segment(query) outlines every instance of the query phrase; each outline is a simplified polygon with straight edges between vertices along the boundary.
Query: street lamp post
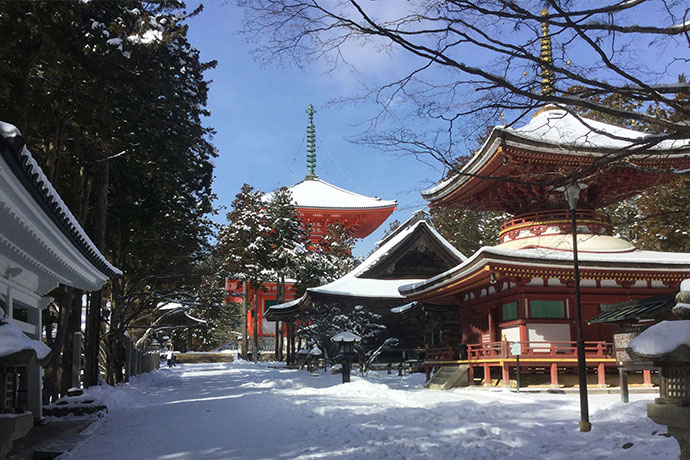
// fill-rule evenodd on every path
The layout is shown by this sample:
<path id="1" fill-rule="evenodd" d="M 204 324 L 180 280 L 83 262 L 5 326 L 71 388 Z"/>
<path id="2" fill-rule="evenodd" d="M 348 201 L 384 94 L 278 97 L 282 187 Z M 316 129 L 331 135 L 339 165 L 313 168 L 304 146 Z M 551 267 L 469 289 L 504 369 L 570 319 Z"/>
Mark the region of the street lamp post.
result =
<path id="1" fill-rule="evenodd" d="M 571 217 L 571 227 L 573 251 L 574 279 L 577 334 L 577 340 L 576 344 L 577 354 L 579 386 L 581 417 L 579 427 L 581 432 L 588 432 L 592 429 L 589 419 L 585 351 L 584 342 L 582 334 L 582 320 L 580 290 L 579 263 L 577 245 L 577 234 L 576 209 L 579 198 L 580 192 L 585 186 L 584 184 L 574 183 L 563 188 L 570 211 Z"/>

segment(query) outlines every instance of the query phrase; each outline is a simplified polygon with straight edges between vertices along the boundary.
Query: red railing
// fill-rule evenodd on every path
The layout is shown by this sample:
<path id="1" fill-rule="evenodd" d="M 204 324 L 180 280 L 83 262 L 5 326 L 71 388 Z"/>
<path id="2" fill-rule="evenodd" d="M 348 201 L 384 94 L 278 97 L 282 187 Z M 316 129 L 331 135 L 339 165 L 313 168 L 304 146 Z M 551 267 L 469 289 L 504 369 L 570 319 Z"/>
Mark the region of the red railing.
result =
<path id="1" fill-rule="evenodd" d="M 501 342 L 491 342 L 479 344 L 472 344 L 467 346 L 467 357 L 468 361 L 492 359 L 508 359 L 516 357 L 511 352 L 511 345 L 515 343 L 521 343 L 521 359 L 531 358 L 551 360 L 560 359 L 577 358 L 576 342 L 572 341 L 554 342 L 513 342 L 503 341 Z M 602 341 L 585 341 L 585 358 L 590 359 L 601 359 L 615 357 L 613 344 Z M 427 352 L 427 361 L 440 360 L 432 358 Z"/>
<path id="2" fill-rule="evenodd" d="M 571 218 L 569 209 L 562 210 L 542 211 L 518 215 L 502 224 L 500 228 L 500 234 L 515 226 L 533 223 L 534 222 L 546 222 L 556 220 L 562 220 L 569 223 Z M 609 227 L 611 226 L 610 219 L 607 214 L 597 211 L 582 209 L 577 209 L 576 214 L 577 220 L 590 220 L 597 221 Z"/>
<path id="3" fill-rule="evenodd" d="M 459 362 L 467 363 L 471 382 L 474 378 L 474 372 L 478 370 L 483 377 L 485 385 L 490 383 L 491 369 L 500 368 L 503 385 L 509 385 L 511 369 L 518 365 L 522 368 L 539 368 L 550 373 L 551 385 L 559 386 L 558 379 L 559 369 L 577 367 L 577 351 L 576 342 L 571 341 L 553 342 L 514 342 L 502 341 L 467 345 L 467 355 L 466 359 L 457 360 L 451 348 L 427 350 L 424 366 L 428 381 L 433 370 L 445 366 L 455 365 Z M 595 369 L 599 385 L 606 385 L 606 369 L 616 366 L 615 352 L 613 344 L 602 341 L 588 341 L 584 343 L 586 367 Z M 514 344 L 521 344 L 519 361 L 512 349 Z M 651 382 L 651 376 L 648 372 L 644 377 L 646 382 Z"/>

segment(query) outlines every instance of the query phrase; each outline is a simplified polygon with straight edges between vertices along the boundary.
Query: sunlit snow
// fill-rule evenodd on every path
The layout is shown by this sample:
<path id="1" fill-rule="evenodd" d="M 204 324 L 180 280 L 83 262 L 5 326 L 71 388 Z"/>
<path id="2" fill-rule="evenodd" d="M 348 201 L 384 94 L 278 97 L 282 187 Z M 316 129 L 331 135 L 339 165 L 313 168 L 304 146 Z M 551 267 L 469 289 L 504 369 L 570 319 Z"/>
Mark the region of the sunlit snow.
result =
<path id="1" fill-rule="evenodd" d="M 617 394 L 590 395 L 590 411 L 593 430 L 589 433 L 578 432 L 579 404 L 577 395 L 516 393 L 502 390 L 459 389 L 443 392 L 422 389 L 423 374 L 400 377 L 373 372 L 365 379 L 353 373 L 351 384 L 340 384 L 341 376 L 320 371 L 314 375 L 276 365 L 241 363 L 183 365 L 134 378 L 132 383 L 119 386 L 111 390 L 98 389 L 95 397 L 106 400 L 110 413 L 90 427 L 86 440 L 61 458 L 77 460 L 120 458 L 155 459 L 494 459 L 502 458 L 537 459 L 667 459 L 678 458 L 679 449 L 675 440 L 661 435 L 666 430 L 646 418 L 646 404 L 652 402 L 654 395 L 631 395 L 632 402 L 624 405 Z"/>

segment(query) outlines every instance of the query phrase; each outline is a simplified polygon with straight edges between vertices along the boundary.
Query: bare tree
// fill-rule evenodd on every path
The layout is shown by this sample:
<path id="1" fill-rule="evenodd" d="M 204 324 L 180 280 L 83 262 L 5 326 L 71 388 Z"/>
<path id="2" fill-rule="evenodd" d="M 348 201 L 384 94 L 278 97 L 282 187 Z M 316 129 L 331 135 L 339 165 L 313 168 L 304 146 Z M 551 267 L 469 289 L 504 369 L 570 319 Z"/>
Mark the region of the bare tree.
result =
<path id="1" fill-rule="evenodd" d="M 656 115 L 660 112 L 684 113 L 683 120 L 689 119 L 688 107 L 678 102 L 690 92 L 690 85 L 680 76 L 690 61 L 690 8 L 685 0 L 576 1 L 562 0 L 532 0 L 520 1 L 494 0 L 412 0 L 406 1 L 322 0 L 236 0 L 246 13 L 244 31 L 257 45 L 258 55 L 272 61 L 278 59 L 302 65 L 316 60 L 327 63 L 330 69 L 356 68 L 357 53 L 366 50 L 391 55 L 402 64 L 390 70 L 387 81 L 365 89 L 361 96 L 375 101 L 380 107 L 364 140 L 390 151 L 411 153 L 423 159 L 432 158 L 451 168 L 463 144 L 470 150 L 487 125 L 503 119 L 515 124 L 536 107 L 555 103 L 581 113 L 600 113 L 611 119 L 636 123 L 662 135 L 635 141 L 644 149 L 666 139 L 690 139 L 690 125 L 682 121 L 672 121 Z M 392 130 L 376 130 L 382 116 L 400 117 L 400 108 L 410 110 L 418 117 L 415 123 L 400 123 Z M 636 110 L 601 103 L 611 93 L 635 102 Z"/>

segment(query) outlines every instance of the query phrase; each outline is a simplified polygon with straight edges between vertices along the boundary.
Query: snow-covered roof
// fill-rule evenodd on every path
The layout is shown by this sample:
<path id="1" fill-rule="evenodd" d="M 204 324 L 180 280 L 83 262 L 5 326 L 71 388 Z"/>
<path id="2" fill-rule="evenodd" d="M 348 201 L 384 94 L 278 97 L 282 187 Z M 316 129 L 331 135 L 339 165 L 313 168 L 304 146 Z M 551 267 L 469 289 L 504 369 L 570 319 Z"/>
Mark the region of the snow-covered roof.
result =
<path id="1" fill-rule="evenodd" d="M 159 311 L 182 310 L 188 309 L 190 306 L 178 302 L 166 301 L 164 302 L 159 302 L 157 305 L 156 310 Z"/>
<path id="2" fill-rule="evenodd" d="M 45 214 L 91 264 L 109 278 L 121 275 L 121 271 L 109 263 L 88 236 L 47 178 L 27 148 L 19 130 L 15 126 L 0 121 L 0 151 L 10 170 L 21 183 L 28 194 L 40 207 Z"/>
<path id="3" fill-rule="evenodd" d="M 578 253 L 626 253 L 635 251 L 636 247 L 631 243 L 621 238 L 607 235 L 597 235 L 582 233 L 578 235 Z M 531 234 L 527 237 L 523 237 L 515 240 L 510 240 L 500 244 L 496 247 L 515 250 L 525 248 L 548 248 L 563 251 L 572 251 L 572 234 L 568 233 L 560 233 L 562 234 L 544 235 L 537 235 Z"/>
<path id="4" fill-rule="evenodd" d="M 361 337 L 349 331 L 344 331 L 337 334 L 331 338 L 331 341 L 336 342 L 357 342 L 361 341 Z"/>
<path id="5" fill-rule="evenodd" d="M 311 293 L 356 297 L 383 298 L 402 299 L 403 297 L 399 292 L 400 287 L 409 283 L 423 281 L 422 279 L 386 280 L 360 278 L 347 275 L 323 286 L 307 289 Z"/>
<path id="6" fill-rule="evenodd" d="M 394 207 L 397 206 L 397 201 L 383 200 L 377 197 L 370 197 L 358 194 L 338 187 L 315 177 L 314 179 L 306 179 L 288 188 L 291 192 L 294 204 L 298 208 L 337 209 L 370 209 Z M 270 200 L 272 196 L 272 192 L 263 196 L 264 201 Z"/>
<path id="7" fill-rule="evenodd" d="M 403 313 L 412 309 L 418 305 L 418 302 L 414 301 L 405 304 L 398 307 L 391 308 L 391 312 L 394 313 L 399 313 L 397 314 Z"/>
<path id="8" fill-rule="evenodd" d="M 41 341 L 35 340 L 29 337 L 14 323 L 13 319 L 6 315 L 3 309 L 0 307 L 0 358 L 5 357 L 23 351 L 34 351 L 37 359 L 41 360 L 47 357 L 51 350 L 46 344 Z"/>
<path id="9" fill-rule="evenodd" d="M 492 157 L 500 145 L 506 145 L 551 153 L 595 157 L 603 156 L 624 149 L 641 149 L 626 158 L 631 159 L 649 159 L 649 154 L 661 155 L 690 156 L 690 139 L 672 140 L 664 140 L 654 143 L 659 137 L 657 135 L 615 126 L 575 115 L 563 108 L 549 105 L 536 114 L 525 126 L 518 128 L 503 126 L 496 126 L 480 149 L 463 167 L 461 172 L 422 192 L 423 196 L 429 200 L 437 199 L 448 194 L 473 178 Z M 650 142 L 650 147 L 643 147 L 645 142 Z"/>
<path id="10" fill-rule="evenodd" d="M 509 249 L 497 247 L 482 247 L 463 263 L 445 272 L 421 282 L 413 282 L 400 287 L 400 292 L 406 296 L 419 294 L 453 282 L 470 274 L 487 263 L 494 262 L 508 262 L 517 265 L 560 268 L 565 267 L 572 268 L 573 252 L 547 248 Z M 653 270 L 675 272 L 679 270 L 690 270 L 690 253 L 676 253 L 640 250 L 636 250 L 629 252 L 616 252 L 590 253 L 578 251 L 578 258 L 581 269 L 620 270 Z"/>
<path id="11" fill-rule="evenodd" d="M 400 287 L 413 282 L 422 282 L 424 279 L 378 279 L 361 277 L 381 262 L 397 248 L 404 244 L 420 227 L 426 228 L 437 241 L 458 261 L 466 260 L 465 256 L 456 249 L 439 234 L 431 224 L 422 218 L 421 220 L 410 219 L 392 233 L 382 240 L 382 244 L 366 259 L 354 269 L 342 277 L 324 285 L 308 289 L 304 296 L 298 299 L 272 306 L 267 311 L 267 315 L 286 313 L 309 301 L 311 295 L 336 296 L 354 298 L 370 298 L 392 300 L 400 300 L 404 298 L 400 293 Z"/>
<path id="12" fill-rule="evenodd" d="M 465 256 L 444 239 L 426 220 L 419 220 L 408 225 L 399 227 L 389 238 L 385 239 L 385 243 L 375 250 L 367 259 L 346 275 L 330 283 L 317 287 L 308 289 L 307 293 L 312 293 L 358 297 L 386 298 L 399 299 L 403 297 L 399 291 L 400 286 L 422 280 L 402 279 L 374 279 L 361 277 L 404 242 L 420 227 L 425 226 L 442 245 L 460 261 L 466 260 Z"/>
<path id="13" fill-rule="evenodd" d="M 305 296 L 300 297 L 300 298 L 280 304 L 273 305 L 269 307 L 269 310 L 285 310 L 295 306 L 305 300 Z"/>
<path id="14" fill-rule="evenodd" d="M 671 353 L 678 348 L 684 345 L 690 348 L 690 320 L 679 320 L 675 321 L 663 321 L 648 328 L 639 335 L 631 340 L 628 345 L 636 354 L 647 357 L 663 356 Z"/>
<path id="15" fill-rule="evenodd" d="M 605 123 L 576 115 L 565 109 L 551 106 L 544 109 L 536 114 L 527 125 L 516 129 L 508 127 L 498 128 L 522 138 L 551 144 L 571 149 L 624 149 L 633 147 L 643 141 L 655 142 L 659 137 L 659 135 L 642 132 Z M 690 140 L 664 140 L 650 147 L 650 149 L 659 151 L 686 148 L 690 145 Z"/>

